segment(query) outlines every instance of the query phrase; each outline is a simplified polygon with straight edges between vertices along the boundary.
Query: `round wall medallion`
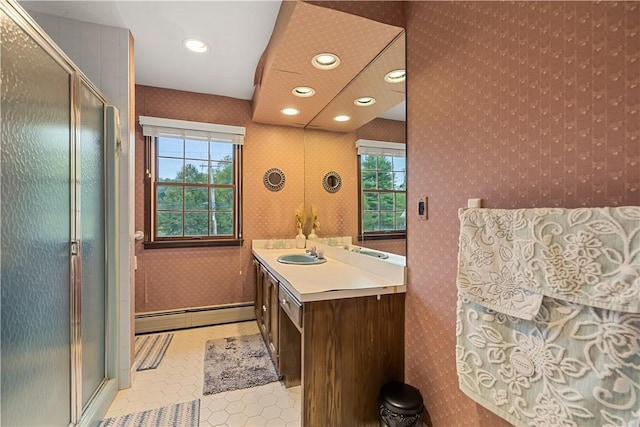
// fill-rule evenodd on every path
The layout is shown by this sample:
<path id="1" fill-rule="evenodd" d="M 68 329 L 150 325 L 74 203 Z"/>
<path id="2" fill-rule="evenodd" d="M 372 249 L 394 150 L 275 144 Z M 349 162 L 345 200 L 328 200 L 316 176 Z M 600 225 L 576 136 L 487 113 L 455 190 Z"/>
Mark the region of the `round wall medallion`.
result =
<path id="1" fill-rule="evenodd" d="M 285 182 L 285 176 L 282 170 L 275 168 L 271 168 L 265 172 L 263 179 L 264 184 L 269 190 L 273 191 L 277 191 L 281 190 L 284 186 Z"/>
<path id="2" fill-rule="evenodd" d="M 328 192 L 333 193 L 338 192 L 341 187 L 341 178 L 338 173 L 334 171 L 330 171 L 325 174 L 323 178 L 323 185 L 324 189 Z"/>

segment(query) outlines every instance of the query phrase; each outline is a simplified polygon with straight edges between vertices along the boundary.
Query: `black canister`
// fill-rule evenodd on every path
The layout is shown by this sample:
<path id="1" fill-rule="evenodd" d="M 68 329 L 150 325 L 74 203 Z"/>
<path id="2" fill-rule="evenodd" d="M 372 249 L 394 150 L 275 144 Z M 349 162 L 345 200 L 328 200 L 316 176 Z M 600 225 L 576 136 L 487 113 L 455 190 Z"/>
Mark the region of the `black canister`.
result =
<path id="1" fill-rule="evenodd" d="M 379 397 L 380 403 L 379 409 L 381 426 L 392 427 L 407 427 L 414 426 L 418 424 L 425 409 L 422 396 L 418 389 L 402 382 L 391 382 L 386 384 L 381 388 Z"/>

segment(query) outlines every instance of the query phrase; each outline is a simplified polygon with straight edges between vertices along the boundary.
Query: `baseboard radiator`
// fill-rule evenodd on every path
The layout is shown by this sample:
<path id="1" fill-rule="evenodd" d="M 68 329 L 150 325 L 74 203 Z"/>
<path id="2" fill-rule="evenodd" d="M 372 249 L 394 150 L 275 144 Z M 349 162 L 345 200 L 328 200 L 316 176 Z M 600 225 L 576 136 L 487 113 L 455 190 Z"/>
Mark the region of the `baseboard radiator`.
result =
<path id="1" fill-rule="evenodd" d="M 176 310 L 139 313 L 135 315 L 135 334 L 191 328 L 196 327 L 255 320 L 255 315 L 253 302 L 248 303 L 221 305 L 216 306 L 198 307 Z"/>

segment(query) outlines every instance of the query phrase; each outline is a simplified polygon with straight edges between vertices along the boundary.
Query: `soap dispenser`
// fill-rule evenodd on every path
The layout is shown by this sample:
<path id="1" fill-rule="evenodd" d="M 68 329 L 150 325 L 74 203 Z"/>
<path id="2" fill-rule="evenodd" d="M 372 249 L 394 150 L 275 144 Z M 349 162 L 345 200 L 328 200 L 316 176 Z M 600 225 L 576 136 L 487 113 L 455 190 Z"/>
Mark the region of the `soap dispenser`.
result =
<path id="1" fill-rule="evenodd" d="M 298 235 L 297 235 L 295 240 L 296 244 L 296 248 L 300 249 L 304 249 L 306 245 L 306 238 L 304 234 L 302 233 L 302 229 L 298 229 Z"/>

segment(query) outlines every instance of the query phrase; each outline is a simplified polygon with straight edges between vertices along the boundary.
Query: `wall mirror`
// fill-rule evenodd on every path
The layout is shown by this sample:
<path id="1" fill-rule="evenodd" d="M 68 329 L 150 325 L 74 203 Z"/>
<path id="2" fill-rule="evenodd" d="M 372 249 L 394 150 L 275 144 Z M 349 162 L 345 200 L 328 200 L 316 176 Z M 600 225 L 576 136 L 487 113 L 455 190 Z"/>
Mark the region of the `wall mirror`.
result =
<path id="1" fill-rule="evenodd" d="M 285 183 L 285 176 L 283 171 L 277 168 L 271 168 L 264 173 L 263 180 L 264 184 L 266 188 L 272 191 L 279 191 L 284 187 Z"/>
<path id="2" fill-rule="evenodd" d="M 391 111 L 385 111 L 375 119 L 345 132 L 335 132 L 321 130 L 322 121 L 333 115 L 329 111 L 336 108 L 350 108 L 348 114 L 358 115 L 357 109 L 365 109 L 370 107 L 358 107 L 352 100 L 348 102 L 338 97 L 324 109 L 304 131 L 305 185 L 305 206 L 317 205 L 321 227 L 317 233 L 321 238 L 343 235 L 353 236 L 353 244 L 379 251 L 406 256 L 406 239 L 375 239 L 361 234 L 359 182 L 360 177 L 358 156 L 355 141 L 360 138 L 383 141 L 406 142 L 406 118 L 405 87 L 404 82 L 394 95 L 400 94 L 397 104 Z M 394 214 L 396 219 L 406 228 L 406 194 L 403 203 Z M 401 68 L 405 67 L 404 32 L 393 47 L 402 53 Z M 327 169 L 339 176 L 340 181 L 337 192 L 331 192 L 333 178 L 327 176 Z M 401 162 L 399 168 L 402 173 L 397 174 L 406 192 L 406 182 L 405 178 L 406 162 Z M 346 96 L 355 97 L 357 81 L 340 92 Z M 376 68 L 383 69 L 395 67 L 391 62 L 368 67 L 373 73 Z M 385 85 L 383 75 L 377 85 Z M 381 223 L 381 230 L 386 226 Z M 395 198 L 394 203 L 399 203 Z M 359 241 L 358 234 L 362 237 Z M 371 79 L 369 84 L 375 80 Z"/>
<path id="3" fill-rule="evenodd" d="M 322 181 L 323 186 L 325 190 L 330 193 L 335 193 L 339 191 L 342 184 L 341 176 L 335 171 L 330 171 L 325 174 Z"/>

